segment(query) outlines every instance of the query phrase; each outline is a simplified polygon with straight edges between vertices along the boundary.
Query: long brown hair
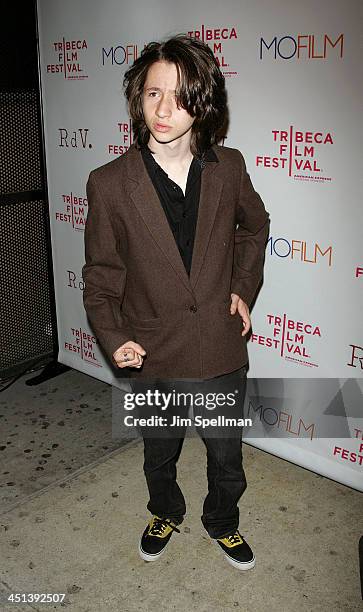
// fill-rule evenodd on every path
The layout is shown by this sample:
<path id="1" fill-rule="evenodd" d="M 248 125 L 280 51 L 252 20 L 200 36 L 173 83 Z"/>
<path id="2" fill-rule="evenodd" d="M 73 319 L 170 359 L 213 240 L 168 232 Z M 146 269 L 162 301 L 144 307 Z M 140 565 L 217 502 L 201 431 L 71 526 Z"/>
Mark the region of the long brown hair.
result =
<path id="1" fill-rule="evenodd" d="M 153 63 L 161 60 L 176 64 L 178 75 L 176 97 L 178 106 L 184 108 L 195 120 L 192 126 L 191 153 L 200 159 L 208 148 L 219 141 L 224 135 L 227 119 L 227 96 L 224 77 L 210 47 L 198 39 L 187 36 L 183 34 L 179 34 L 163 42 L 151 42 L 144 48 L 139 57 L 125 73 L 123 81 L 129 112 L 131 117 L 135 144 L 139 147 L 147 144 L 150 134 L 145 122 L 143 114 L 142 102 L 143 90 L 148 70 Z"/>

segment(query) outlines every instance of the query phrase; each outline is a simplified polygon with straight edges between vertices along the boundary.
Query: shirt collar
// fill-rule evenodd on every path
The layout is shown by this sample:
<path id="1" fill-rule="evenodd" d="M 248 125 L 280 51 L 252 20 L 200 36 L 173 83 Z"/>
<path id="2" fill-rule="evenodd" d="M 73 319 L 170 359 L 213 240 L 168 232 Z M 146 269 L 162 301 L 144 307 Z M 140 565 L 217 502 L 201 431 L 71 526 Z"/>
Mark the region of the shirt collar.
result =
<path id="1" fill-rule="evenodd" d="M 197 158 L 197 162 L 198 161 L 202 169 L 205 165 L 205 162 L 217 162 L 219 161 L 212 147 L 210 147 L 201 158 Z M 153 166 L 155 171 L 159 169 L 164 172 L 162 168 L 157 163 L 153 156 L 151 151 L 147 144 L 141 147 L 141 151 L 147 158 L 153 162 Z"/>
<path id="2" fill-rule="evenodd" d="M 212 147 L 210 147 L 206 152 L 204 156 L 204 160 L 207 161 L 219 162 L 217 155 L 216 157 L 216 154 Z"/>
<path id="3" fill-rule="evenodd" d="M 153 156 L 151 151 L 147 145 L 143 145 L 141 148 L 141 153 L 144 159 L 148 165 L 152 170 L 155 173 L 159 171 L 160 172 L 166 174 L 164 170 L 161 167 L 156 161 Z"/>

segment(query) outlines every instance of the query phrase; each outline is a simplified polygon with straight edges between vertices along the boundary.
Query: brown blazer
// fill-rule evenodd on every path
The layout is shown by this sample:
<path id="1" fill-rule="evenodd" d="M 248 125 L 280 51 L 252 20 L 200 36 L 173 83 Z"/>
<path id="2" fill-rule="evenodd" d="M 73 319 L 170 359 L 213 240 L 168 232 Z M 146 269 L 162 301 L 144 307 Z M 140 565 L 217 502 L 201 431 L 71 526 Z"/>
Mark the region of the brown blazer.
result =
<path id="1" fill-rule="evenodd" d="M 87 184 L 88 215 L 85 227 L 85 263 L 82 272 L 85 283 L 83 301 L 91 325 L 110 362 L 115 366 L 112 354 L 126 341 L 132 340 L 141 344 L 146 351 L 142 367 L 120 370 L 135 378 L 186 378 L 207 379 L 238 369 L 248 362 L 246 337 L 240 336 L 243 326 L 239 313 L 230 314 L 231 292 L 236 293 L 250 306 L 262 278 L 266 242 L 269 231 L 269 216 L 259 195 L 253 188 L 242 154 L 236 149 L 213 145 L 218 161 L 207 162 L 202 174 L 199 208 L 190 278 L 187 273 L 163 209 L 143 162 L 140 151 L 133 144 L 125 154 L 90 172 Z"/>

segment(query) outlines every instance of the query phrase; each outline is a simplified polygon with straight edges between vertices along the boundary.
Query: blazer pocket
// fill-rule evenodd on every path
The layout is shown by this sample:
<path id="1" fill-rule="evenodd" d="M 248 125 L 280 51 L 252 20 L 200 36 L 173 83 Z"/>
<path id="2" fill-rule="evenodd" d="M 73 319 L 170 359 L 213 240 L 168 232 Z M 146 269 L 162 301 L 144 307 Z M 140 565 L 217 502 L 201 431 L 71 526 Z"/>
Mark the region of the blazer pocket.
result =
<path id="1" fill-rule="evenodd" d="M 236 328 L 236 329 L 240 330 L 243 328 L 243 324 L 242 319 L 238 311 L 237 311 L 232 315 L 230 312 L 230 303 L 222 305 L 220 305 L 218 309 L 219 315 L 222 316 L 222 321 L 232 325 L 232 322 Z"/>
<path id="2" fill-rule="evenodd" d="M 144 319 L 137 318 L 123 313 L 123 314 L 128 321 L 129 321 L 131 326 L 135 328 L 144 329 L 152 329 L 160 327 L 162 323 L 161 318 L 159 317 Z"/>
<path id="3" fill-rule="evenodd" d="M 238 315 L 239 316 L 240 316 L 237 311 L 233 316 L 230 312 L 230 310 L 231 300 L 227 301 L 221 304 L 219 304 L 218 309 L 218 313 L 224 315 L 228 318 L 232 320 Z"/>

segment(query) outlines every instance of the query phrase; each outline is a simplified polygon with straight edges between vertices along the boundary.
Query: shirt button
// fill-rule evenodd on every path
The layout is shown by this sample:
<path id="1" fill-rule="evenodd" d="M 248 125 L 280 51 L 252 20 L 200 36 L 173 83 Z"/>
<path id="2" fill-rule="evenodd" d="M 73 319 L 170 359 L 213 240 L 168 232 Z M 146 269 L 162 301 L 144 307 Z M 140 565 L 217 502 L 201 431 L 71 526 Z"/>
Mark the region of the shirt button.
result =
<path id="1" fill-rule="evenodd" d="M 191 312 L 197 312 L 198 309 L 196 305 L 192 304 L 194 305 L 191 305 L 189 309 L 190 309 Z"/>

